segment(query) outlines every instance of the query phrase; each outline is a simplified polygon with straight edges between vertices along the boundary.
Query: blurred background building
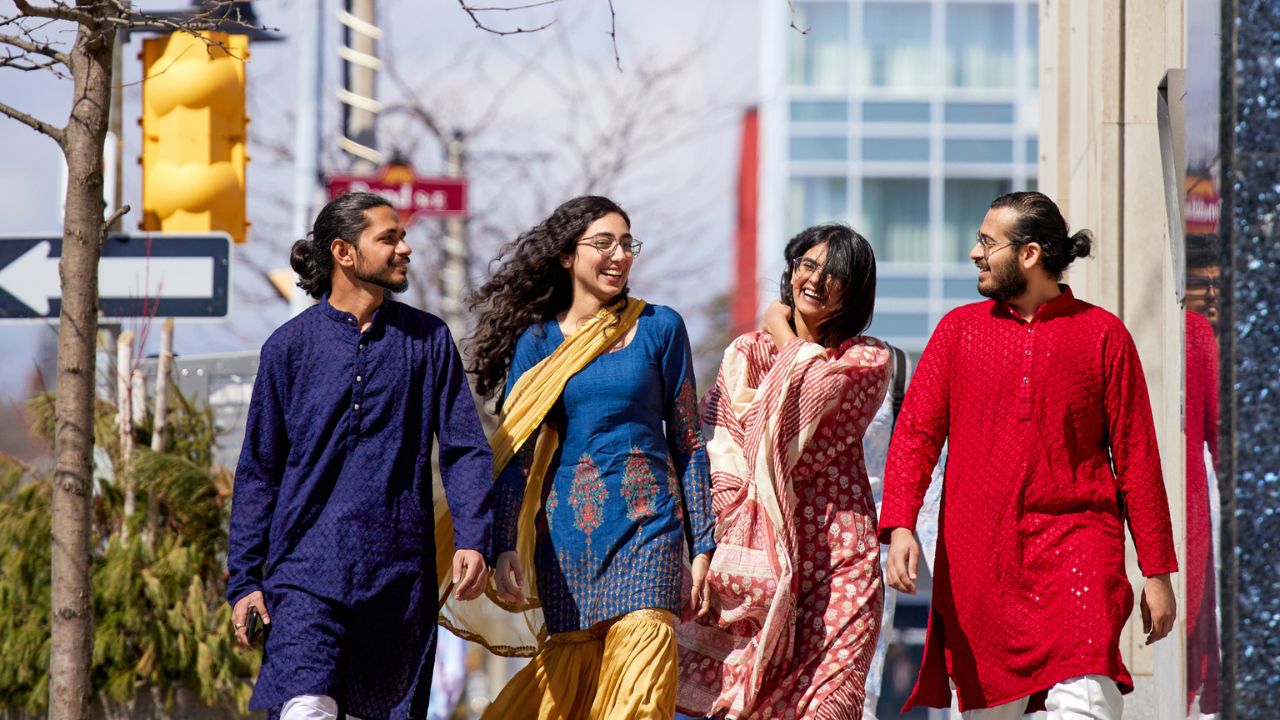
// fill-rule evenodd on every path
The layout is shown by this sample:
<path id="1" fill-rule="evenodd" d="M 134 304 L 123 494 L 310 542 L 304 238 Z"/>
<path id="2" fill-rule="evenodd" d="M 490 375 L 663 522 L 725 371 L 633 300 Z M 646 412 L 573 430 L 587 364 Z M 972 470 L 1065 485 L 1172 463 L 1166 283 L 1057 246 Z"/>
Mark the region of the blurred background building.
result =
<path id="1" fill-rule="evenodd" d="M 835 221 L 849 223 L 873 244 L 878 262 L 877 308 L 870 333 L 918 355 L 939 318 L 953 307 L 977 299 L 973 267 L 968 254 L 988 203 L 1003 192 L 1036 188 L 1039 119 L 1037 3 L 1032 0 L 804 0 L 796 3 L 792 19 L 785 3 L 765 3 L 761 56 L 762 118 L 759 255 L 766 280 L 759 293 L 771 297 L 787 239 L 810 224 Z"/>

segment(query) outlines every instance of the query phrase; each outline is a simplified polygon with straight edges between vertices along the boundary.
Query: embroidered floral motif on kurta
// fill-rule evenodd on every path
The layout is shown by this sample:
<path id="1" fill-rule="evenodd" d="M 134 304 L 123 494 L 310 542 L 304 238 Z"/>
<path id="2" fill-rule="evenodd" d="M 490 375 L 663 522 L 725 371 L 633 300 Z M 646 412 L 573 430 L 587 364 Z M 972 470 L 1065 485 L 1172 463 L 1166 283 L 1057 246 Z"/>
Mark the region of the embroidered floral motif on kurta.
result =
<path id="1" fill-rule="evenodd" d="M 589 455 L 583 454 L 579 460 L 575 469 L 570 494 L 570 502 L 573 506 L 576 527 L 588 536 L 599 526 L 602 520 L 601 510 L 608 493 L 600 477 L 599 469 Z"/>

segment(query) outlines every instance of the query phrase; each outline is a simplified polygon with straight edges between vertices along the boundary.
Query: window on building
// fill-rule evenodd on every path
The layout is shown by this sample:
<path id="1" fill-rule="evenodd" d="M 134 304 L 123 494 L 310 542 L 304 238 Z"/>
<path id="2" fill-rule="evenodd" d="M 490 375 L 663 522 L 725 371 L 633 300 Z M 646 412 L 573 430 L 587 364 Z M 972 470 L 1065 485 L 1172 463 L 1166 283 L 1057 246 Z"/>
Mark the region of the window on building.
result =
<path id="1" fill-rule="evenodd" d="M 1012 190 L 1012 181 L 1007 179 L 989 179 L 947 178 L 944 184 L 944 215 L 943 230 L 947 261 L 965 263 L 970 262 L 969 253 L 975 242 L 975 238 L 992 200 Z"/>
<path id="2" fill-rule="evenodd" d="M 862 185 L 863 220 L 861 227 L 872 244 L 878 260 L 886 262 L 910 262 L 923 263 L 929 261 L 929 181 L 923 178 L 865 178 Z"/>
<path id="3" fill-rule="evenodd" d="M 946 10 L 946 43 L 948 83 L 951 87 L 966 88 L 1012 88 L 1015 84 L 1017 65 L 1014 55 L 1014 9 L 1012 4 L 970 3 L 948 3 Z"/>
<path id="4" fill-rule="evenodd" d="M 793 234 L 813 225 L 826 222 L 845 222 L 848 218 L 847 191 L 848 185 L 845 177 L 793 177 L 790 184 L 790 232 Z"/>
<path id="5" fill-rule="evenodd" d="M 1006 164 L 1014 162 L 1013 145 L 1012 140 L 993 139 L 949 138 L 944 142 L 944 159 L 950 163 L 1002 163 Z"/>
<path id="6" fill-rule="evenodd" d="M 926 123 L 930 121 L 931 111 L 929 103 L 922 102 L 876 101 L 864 101 L 862 108 L 862 118 L 865 123 Z"/>
<path id="7" fill-rule="evenodd" d="M 833 88 L 845 87 L 848 83 L 849 8 L 845 3 L 795 2 L 797 26 L 809 28 L 807 33 L 789 32 L 791 47 L 791 81 L 793 85 Z"/>
<path id="8" fill-rule="evenodd" d="M 857 71 L 863 85 L 877 87 L 911 88 L 930 87 L 940 84 L 934 76 L 934 64 L 931 57 L 931 9 L 929 3 L 907 2 L 871 2 L 864 5 L 863 26 L 863 42 L 858 45 Z"/>
<path id="9" fill-rule="evenodd" d="M 845 162 L 848 157 L 848 140 L 844 137 L 792 137 L 790 141 L 790 156 L 793 161 L 826 161 Z"/>
<path id="10" fill-rule="evenodd" d="M 930 147 L 928 138 L 864 138 L 862 142 L 862 161 L 867 162 L 928 162 L 929 158 Z"/>
<path id="11" fill-rule="evenodd" d="M 805 100 L 793 100 L 790 105 L 790 118 L 792 122 L 801 123 L 843 123 L 849 120 L 849 107 L 847 101 Z"/>

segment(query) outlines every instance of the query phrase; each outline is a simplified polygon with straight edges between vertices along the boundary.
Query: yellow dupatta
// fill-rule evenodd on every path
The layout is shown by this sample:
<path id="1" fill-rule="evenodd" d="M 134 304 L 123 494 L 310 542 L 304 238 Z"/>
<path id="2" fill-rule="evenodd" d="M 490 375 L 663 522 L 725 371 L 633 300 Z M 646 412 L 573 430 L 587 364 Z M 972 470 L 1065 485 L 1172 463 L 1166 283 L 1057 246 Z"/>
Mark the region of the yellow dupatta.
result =
<path id="1" fill-rule="evenodd" d="M 568 381 L 594 359 L 627 337 L 647 303 L 634 297 L 621 304 L 603 308 L 578 330 L 565 339 L 553 353 L 524 373 L 515 383 L 504 404 L 502 422 L 490 440 L 493 453 L 493 473 L 495 480 L 540 425 L 518 519 L 516 551 L 527 582 L 526 603 L 517 607 L 498 597 L 492 576 L 482 597 L 463 603 L 452 596 L 453 522 L 443 495 L 435 500 L 435 538 L 437 577 L 439 584 L 439 624 L 461 637 L 479 643 L 498 655 L 532 657 L 546 638 L 545 622 L 538 596 L 534 564 L 535 534 L 534 521 L 543 501 L 543 482 L 559 440 L 556 428 L 542 422 L 561 395 Z"/>

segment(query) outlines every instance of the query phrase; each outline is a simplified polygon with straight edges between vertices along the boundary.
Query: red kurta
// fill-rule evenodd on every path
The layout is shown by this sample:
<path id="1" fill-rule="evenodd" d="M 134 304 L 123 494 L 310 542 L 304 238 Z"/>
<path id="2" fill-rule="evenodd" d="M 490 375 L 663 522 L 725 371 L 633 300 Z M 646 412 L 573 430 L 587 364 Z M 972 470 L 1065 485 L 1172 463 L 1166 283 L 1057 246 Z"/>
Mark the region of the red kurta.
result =
<path id="1" fill-rule="evenodd" d="M 1186 421 L 1186 594 L 1187 670 L 1188 705 L 1198 695 L 1200 713 L 1217 713 L 1221 705 L 1219 641 L 1216 613 L 1216 566 L 1213 548 L 1213 526 L 1205 452 L 1206 444 L 1213 458 L 1217 458 L 1219 437 L 1218 368 L 1218 348 L 1211 324 L 1204 316 L 1192 311 L 1186 311 L 1185 417 Z"/>
<path id="2" fill-rule="evenodd" d="M 1173 572 L 1177 566 L 1148 393 L 1135 345 L 1121 321 L 1109 312 L 1076 299 L 1065 285 L 1062 295 L 1042 306 L 1028 324 L 1006 305 L 991 300 L 961 307 L 945 315 L 930 339 L 911 382 L 889 451 L 879 538 L 886 543 L 893 527 L 913 528 L 943 442 L 949 443 L 928 635 L 919 680 L 904 710 L 919 705 L 946 707 L 951 703 L 948 675 L 955 684 L 961 710 L 991 707 L 1031 695 L 1031 710 L 1042 705 L 1044 692 L 1061 680 L 1090 673 L 1113 677 L 1125 693 L 1132 690 L 1132 679 L 1120 658 L 1119 637 L 1133 607 L 1133 592 L 1126 577 L 1122 518 L 1127 516 L 1144 576 Z"/>

